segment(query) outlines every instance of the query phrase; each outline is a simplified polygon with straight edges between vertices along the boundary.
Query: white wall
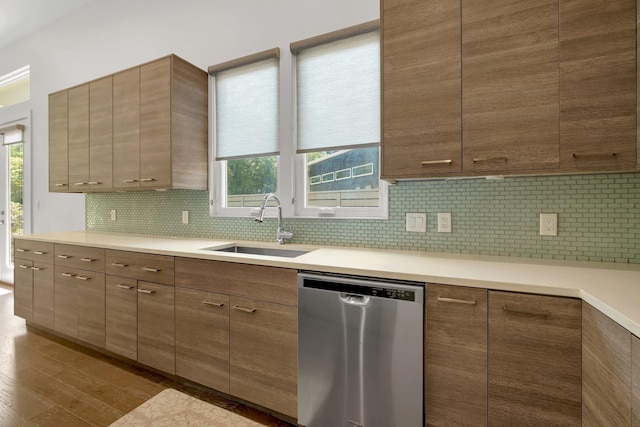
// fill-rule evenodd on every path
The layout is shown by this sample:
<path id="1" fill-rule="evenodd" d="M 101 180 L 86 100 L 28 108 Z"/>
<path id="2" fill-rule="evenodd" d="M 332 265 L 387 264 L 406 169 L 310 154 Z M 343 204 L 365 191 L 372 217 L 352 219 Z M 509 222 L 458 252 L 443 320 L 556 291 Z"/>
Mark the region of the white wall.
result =
<path id="1" fill-rule="evenodd" d="M 31 100 L 26 107 L 32 109 L 33 127 L 32 139 L 33 147 L 33 232 L 84 229 L 84 196 L 48 193 L 48 94 L 172 53 L 204 69 L 210 65 L 278 46 L 281 50 L 281 71 L 284 82 L 291 71 L 291 59 L 288 48 L 291 42 L 379 18 L 379 0 L 94 0 L 39 31 L 0 50 L 0 75 L 27 64 L 31 64 Z M 283 127 L 290 127 L 291 110 L 282 110 Z M 291 96 L 291 88 L 282 88 L 281 97 Z"/>

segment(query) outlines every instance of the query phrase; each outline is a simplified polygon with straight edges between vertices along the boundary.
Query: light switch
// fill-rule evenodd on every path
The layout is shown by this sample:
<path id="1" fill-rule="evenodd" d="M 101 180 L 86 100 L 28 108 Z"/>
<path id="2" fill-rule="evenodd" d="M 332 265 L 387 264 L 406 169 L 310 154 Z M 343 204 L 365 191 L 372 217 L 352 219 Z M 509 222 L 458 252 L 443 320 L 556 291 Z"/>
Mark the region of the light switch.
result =
<path id="1" fill-rule="evenodd" d="M 426 213 L 406 213 L 406 232 L 426 232 Z"/>

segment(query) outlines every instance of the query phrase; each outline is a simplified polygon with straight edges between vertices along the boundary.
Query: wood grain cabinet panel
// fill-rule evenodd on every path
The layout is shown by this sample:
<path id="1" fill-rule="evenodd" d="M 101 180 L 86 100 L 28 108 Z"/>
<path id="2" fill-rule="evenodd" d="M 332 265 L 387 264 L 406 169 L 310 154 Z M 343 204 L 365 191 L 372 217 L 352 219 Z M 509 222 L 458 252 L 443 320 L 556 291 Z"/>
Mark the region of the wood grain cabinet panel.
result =
<path id="1" fill-rule="evenodd" d="M 29 240 L 15 239 L 15 253 L 17 258 L 35 261 L 41 263 L 53 264 L 54 256 L 54 244 L 52 243 Z"/>
<path id="2" fill-rule="evenodd" d="M 109 76 L 89 83 L 89 186 L 92 191 L 113 189 L 113 78 Z"/>
<path id="3" fill-rule="evenodd" d="M 28 321 L 32 320 L 33 312 L 33 261 L 24 259 L 15 258 L 14 263 L 14 315 L 22 318 Z"/>
<path id="4" fill-rule="evenodd" d="M 500 171 L 557 170 L 559 164 L 558 45 L 558 0 L 496 0 L 489 2 L 482 0 L 466 0 L 462 8 L 462 97 L 464 156 L 464 174 L 492 173 Z"/>
<path id="5" fill-rule="evenodd" d="M 137 313 L 138 309 L 137 304 L 137 280 L 113 276 L 106 276 L 106 290 L 105 327 L 106 341 L 105 345 L 106 349 L 110 351 L 133 360 L 137 360 Z"/>
<path id="6" fill-rule="evenodd" d="M 60 244 L 55 244 L 55 263 L 57 267 L 64 268 L 79 269 L 104 273 L 105 271 L 105 249 L 81 246 Z"/>
<path id="7" fill-rule="evenodd" d="M 86 342 L 101 348 L 105 348 L 105 324 L 106 320 L 105 315 L 106 302 L 105 287 L 105 274 L 80 270 L 76 270 L 77 292 L 78 339 Z"/>
<path id="8" fill-rule="evenodd" d="M 425 417 L 427 426 L 485 426 L 487 422 L 487 290 L 483 289 L 431 284 L 427 284 L 425 351 Z"/>
<path id="9" fill-rule="evenodd" d="M 66 91 L 57 92 L 49 95 L 49 192 L 66 192 L 69 190 L 68 171 L 68 92 Z"/>
<path id="10" fill-rule="evenodd" d="M 54 329 L 54 265 L 45 263 L 35 262 L 33 272 L 33 313 L 32 322 L 36 325 L 42 326 L 50 329 Z"/>
<path id="11" fill-rule="evenodd" d="M 631 426 L 631 415 L 632 411 L 631 394 L 631 333 L 587 303 L 583 303 L 583 381 L 582 385 L 583 395 L 583 427 L 624 427 Z"/>
<path id="12" fill-rule="evenodd" d="M 80 192 L 89 190 L 89 169 L 90 165 L 89 156 L 89 84 L 85 84 L 68 90 L 68 145 L 69 191 Z"/>
<path id="13" fill-rule="evenodd" d="M 114 188 L 118 189 L 135 188 L 140 187 L 140 68 L 136 67 L 113 75 L 113 170 Z"/>
<path id="14" fill-rule="evenodd" d="M 78 321 L 77 292 L 78 281 L 71 270 L 65 270 L 56 269 L 54 283 L 54 329 L 55 331 L 73 338 L 77 338 L 78 330 Z"/>
<path id="15" fill-rule="evenodd" d="M 581 301 L 576 299 L 495 291 L 489 291 L 488 421 L 489 425 L 581 426 Z"/>
<path id="16" fill-rule="evenodd" d="M 382 92 L 383 104 L 382 178 L 410 178 L 457 173 L 462 171 L 461 80 L 461 5 L 460 1 L 442 0 L 423 1 L 419 0 L 384 0 L 381 4 L 382 21 L 383 81 Z"/>
<path id="17" fill-rule="evenodd" d="M 174 257 L 170 256 L 133 252 L 113 250 L 106 250 L 106 262 L 105 269 L 107 274 L 124 277 L 134 278 L 134 279 L 170 285 L 174 285 Z"/>
<path id="18" fill-rule="evenodd" d="M 176 375 L 189 379 L 225 393 L 229 393 L 229 296 L 177 287 L 175 299 L 176 331 Z"/>
<path id="19" fill-rule="evenodd" d="M 288 306 L 235 297 L 231 297 L 230 358 L 230 393 L 240 398 L 294 418 L 297 418 L 297 307 Z"/>
<path id="20" fill-rule="evenodd" d="M 175 300 L 174 287 L 160 284 L 139 281 L 138 286 L 138 362 L 170 374 L 175 374 L 175 316 L 174 312 Z"/>
<path id="21" fill-rule="evenodd" d="M 640 427 L 640 340 L 637 336 L 632 336 L 632 427 Z"/>
<path id="22" fill-rule="evenodd" d="M 637 145 L 636 124 L 637 103 L 636 40 L 636 0 L 560 0 L 560 144 L 561 166 L 562 170 L 605 170 L 632 169 L 636 164 Z"/>

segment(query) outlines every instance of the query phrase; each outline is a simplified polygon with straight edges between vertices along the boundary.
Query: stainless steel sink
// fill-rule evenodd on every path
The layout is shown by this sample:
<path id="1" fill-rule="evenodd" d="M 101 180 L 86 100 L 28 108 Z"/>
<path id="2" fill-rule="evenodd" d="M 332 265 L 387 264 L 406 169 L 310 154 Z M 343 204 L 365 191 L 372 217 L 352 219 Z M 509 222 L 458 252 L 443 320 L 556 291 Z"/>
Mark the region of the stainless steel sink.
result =
<path id="1" fill-rule="evenodd" d="M 294 258 L 308 253 L 309 251 L 296 250 L 284 249 L 268 248 L 244 246 L 233 246 L 222 248 L 215 247 L 203 248 L 202 250 L 218 251 L 223 252 L 258 255 L 285 257 Z"/>

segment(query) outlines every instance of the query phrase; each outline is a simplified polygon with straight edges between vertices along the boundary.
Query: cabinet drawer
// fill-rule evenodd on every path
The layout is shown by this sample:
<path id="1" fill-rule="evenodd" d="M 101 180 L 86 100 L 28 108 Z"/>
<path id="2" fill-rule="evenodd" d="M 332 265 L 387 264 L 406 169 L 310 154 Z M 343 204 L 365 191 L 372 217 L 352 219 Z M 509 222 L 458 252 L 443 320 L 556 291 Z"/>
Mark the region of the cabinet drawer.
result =
<path id="1" fill-rule="evenodd" d="M 57 267 L 80 269 L 104 273 L 105 271 L 105 250 L 100 248 L 96 248 L 80 246 L 55 244 L 55 263 Z"/>
<path id="2" fill-rule="evenodd" d="M 273 302 L 286 305 L 297 306 L 297 270 L 282 268 L 214 261 L 183 258 L 176 258 L 176 284 L 180 286 L 225 294 L 235 296 L 252 298 L 258 300 Z"/>
<path id="3" fill-rule="evenodd" d="M 140 280 L 169 285 L 174 285 L 174 257 L 170 256 L 111 250 L 106 250 L 106 274 L 133 278 Z"/>
<path id="4" fill-rule="evenodd" d="M 16 258 L 26 259 L 27 260 L 38 261 L 46 263 L 53 264 L 54 244 L 52 243 L 28 240 L 15 239 L 15 250 Z"/>

